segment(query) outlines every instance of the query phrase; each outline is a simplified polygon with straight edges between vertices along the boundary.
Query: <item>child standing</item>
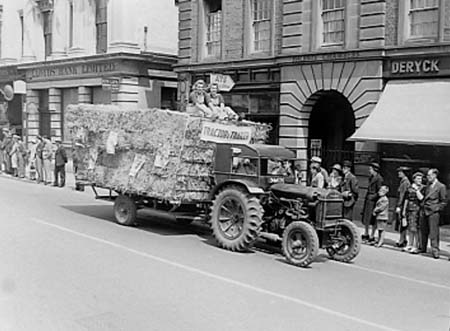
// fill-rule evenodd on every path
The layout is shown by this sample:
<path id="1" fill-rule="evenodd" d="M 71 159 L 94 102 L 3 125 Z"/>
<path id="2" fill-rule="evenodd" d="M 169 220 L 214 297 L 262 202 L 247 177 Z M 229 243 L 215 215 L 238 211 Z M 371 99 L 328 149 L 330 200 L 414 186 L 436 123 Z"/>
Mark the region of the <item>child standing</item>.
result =
<path id="1" fill-rule="evenodd" d="M 385 185 L 380 187 L 378 194 L 379 198 L 376 203 L 376 205 L 373 211 L 373 215 L 376 219 L 376 227 L 373 227 L 372 237 L 374 237 L 376 229 L 378 229 L 378 242 L 375 247 L 380 247 L 383 245 L 384 241 L 385 232 L 387 225 L 389 217 L 389 201 L 386 195 L 389 191 L 389 188 Z"/>

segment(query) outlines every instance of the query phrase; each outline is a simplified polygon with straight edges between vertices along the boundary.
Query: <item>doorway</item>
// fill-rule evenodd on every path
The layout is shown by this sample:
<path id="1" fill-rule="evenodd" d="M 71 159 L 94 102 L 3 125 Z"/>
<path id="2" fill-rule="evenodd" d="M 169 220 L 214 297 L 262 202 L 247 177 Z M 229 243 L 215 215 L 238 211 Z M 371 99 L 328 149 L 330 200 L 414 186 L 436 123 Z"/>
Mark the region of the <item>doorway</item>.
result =
<path id="1" fill-rule="evenodd" d="M 309 157 L 318 156 L 322 157 L 323 166 L 328 169 L 335 163 L 341 163 L 345 160 L 353 161 L 355 147 L 354 142 L 348 142 L 347 140 L 355 131 L 355 119 L 353 110 L 351 105 L 345 96 L 336 91 L 320 91 L 312 96 L 311 99 L 316 101 L 312 104 L 309 122 L 309 141 L 308 145 Z"/>

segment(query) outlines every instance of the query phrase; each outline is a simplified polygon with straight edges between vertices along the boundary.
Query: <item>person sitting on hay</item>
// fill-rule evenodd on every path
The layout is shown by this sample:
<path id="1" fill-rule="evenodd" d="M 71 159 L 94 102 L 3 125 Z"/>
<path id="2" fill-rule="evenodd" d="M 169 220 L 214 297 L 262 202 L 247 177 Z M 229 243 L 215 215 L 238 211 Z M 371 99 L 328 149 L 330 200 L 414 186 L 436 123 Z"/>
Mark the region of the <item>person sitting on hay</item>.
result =
<path id="1" fill-rule="evenodd" d="M 229 107 L 225 106 L 224 100 L 222 96 L 219 92 L 219 87 L 217 83 L 213 83 L 210 87 L 210 92 L 207 98 L 207 103 L 213 113 L 213 118 L 217 118 L 221 120 L 236 120 L 240 117 Z"/>
<path id="2" fill-rule="evenodd" d="M 186 109 L 187 113 L 194 116 L 211 117 L 212 113 L 211 109 L 207 106 L 207 100 L 208 96 L 204 89 L 205 87 L 205 82 L 202 80 L 197 80 L 193 86 L 193 90 L 190 94 L 189 99 L 189 104 Z"/>

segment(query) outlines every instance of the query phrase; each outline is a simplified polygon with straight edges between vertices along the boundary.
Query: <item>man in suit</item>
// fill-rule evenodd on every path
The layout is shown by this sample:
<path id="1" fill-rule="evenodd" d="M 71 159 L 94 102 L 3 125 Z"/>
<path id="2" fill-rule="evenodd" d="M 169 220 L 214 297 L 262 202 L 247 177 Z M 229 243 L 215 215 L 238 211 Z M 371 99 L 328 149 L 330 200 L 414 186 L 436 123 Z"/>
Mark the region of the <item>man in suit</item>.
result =
<path id="1" fill-rule="evenodd" d="M 440 172 L 434 168 L 428 171 L 427 176 L 428 183 L 425 191 L 425 195 L 423 201 L 423 210 L 424 216 L 420 225 L 421 237 L 421 244 L 422 252 L 426 252 L 427 245 L 429 236 L 431 244 L 432 254 L 435 259 L 439 259 L 439 225 L 440 215 L 447 203 L 447 194 L 445 185 L 440 182 L 437 178 Z"/>
<path id="2" fill-rule="evenodd" d="M 65 185 L 65 166 L 67 162 L 67 157 L 66 152 L 64 148 L 61 143 L 61 140 L 57 139 L 58 140 L 55 140 L 56 145 L 55 158 L 55 164 L 54 175 L 55 179 L 53 187 L 54 186 L 58 186 L 58 182 L 59 178 L 59 176 L 61 180 L 59 184 L 59 187 L 64 187 Z"/>
<path id="3" fill-rule="evenodd" d="M 396 207 L 396 221 L 395 228 L 399 231 L 400 235 L 399 240 L 396 244 L 397 247 L 402 248 L 407 246 L 406 234 L 408 226 L 402 226 L 402 221 L 401 221 L 404 202 L 406 193 L 408 189 L 411 184 L 407 176 L 407 172 L 410 171 L 410 168 L 402 166 L 397 169 L 397 171 L 400 182 L 397 193 L 398 193 L 398 197 Z"/>
<path id="4" fill-rule="evenodd" d="M 352 162 L 345 160 L 343 163 L 343 168 L 344 178 L 342 188 L 344 200 L 344 204 L 343 215 L 345 219 L 353 220 L 353 209 L 355 204 L 358 199 L 359 191 L 359 186 L 358 181 L 355 175 L 351 171 L 352 166 Z"/>
<path id="5" fill-rule="evenodd" d="M 372 226 L 372 234 L 376 228 L 376 221 L 373 215 L 373 210 L 379 197 L 378 194 L 379 190 L 383 184 L 384 180 L 380 173 L 380 165 L 377 163 L 371 163 L 369 167 L 369 182 L 367 191 L 364 203 L 363 212 L 363 216 L 362 221 L 365 227 L 365 231 L 362 237 L 363 242 L 368 243 L 375 243 L 375 238 L 369 236 L 369 226 Z"/>

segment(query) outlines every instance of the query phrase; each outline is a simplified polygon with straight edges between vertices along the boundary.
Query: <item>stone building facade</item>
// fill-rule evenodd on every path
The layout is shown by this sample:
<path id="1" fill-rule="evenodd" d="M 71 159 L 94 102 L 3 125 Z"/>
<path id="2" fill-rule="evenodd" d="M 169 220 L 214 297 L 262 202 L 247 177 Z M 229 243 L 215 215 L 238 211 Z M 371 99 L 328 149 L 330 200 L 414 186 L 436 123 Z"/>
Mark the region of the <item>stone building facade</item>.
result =
<path id="1" fill-rule="evenodd" d="M 84 103 L 114 104 L 130 108 L 161 107 L 176 108 L 176 77 L 171 67 L 177 62 L 177 8 L 173 2 L 162 0 L 149 1 L 141 0 L 1 0 L 0 49 L 0 72 L 19 73 L 19 77 L 2 77 L 1 80 L 22 87 L 15 90 L 17 98 L 10 102 L 9 110 L 21 115 L 20 123 L 9 123 L 18 133 L 22 133 L 28 141 L 38 134 L 51 136 L 69 142 L 69 133 L 64 131 L 64 111 L 69 104 Z M 21 102 L 14 102 L 19 97 Z"/>
<path id="2" fill-rule="evenodd" d="M 367 164 L 374 160 L 381 162 L 389 169 L 394 166 L 385 158 L 387 145 L 390 154 L 395 144 L 369 140 L 350 139 L 370 116 L 376 107 L 388 81 L 402 75 L 389 74 L 387 69 L 395 58 L 422 57 L 431 54 L 446 57 L 450 35 L 450 1 L 444 0 L 411 1 L 391 0 L 178 0 L 179 24 L 179 61 L 176 69 L 179 80 L 179 100 L 184 103 L 190 87 L 195 80 L 202 78 L 208 82 L 211 73 L 231 75 L 236 84 L 231 91 L 223 94 L 229 104 L 252 119 L 271 123 L 275 130 L 271 142 L 286 146 L 296 151 L 302 165 L 303 179 L 307 178 L 308 161 L 312 155 L 321 155 L 326 167 L 349 158 L 355 162 L 355 172 L 360 175 L 363 192 L 367 184 Z M 402 76 L 407 79 L 424 78 L 422 74 Z M 446 75 L 442 72 L 436 78 L 442 79 Z M 391 178 L 392 185 L 395 192 L 395 179 Z M 426 73 L 428 79 L 433 73 Z"/>

